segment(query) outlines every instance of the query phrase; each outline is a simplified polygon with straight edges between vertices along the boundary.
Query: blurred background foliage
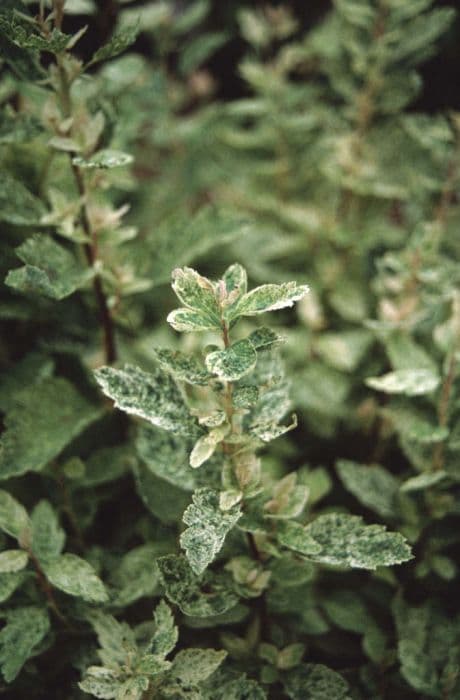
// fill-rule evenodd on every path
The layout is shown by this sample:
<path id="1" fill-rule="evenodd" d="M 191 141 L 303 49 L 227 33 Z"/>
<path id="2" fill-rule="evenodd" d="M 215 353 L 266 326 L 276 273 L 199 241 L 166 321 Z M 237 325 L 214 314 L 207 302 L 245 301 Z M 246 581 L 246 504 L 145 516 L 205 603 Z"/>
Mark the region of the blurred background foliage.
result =
<path id="1" fill-rule="evenodd" d="M 353 698 L 460 698 L 460 610 L 458 605 L 460 408 L 458 373 L 460 342 L 459 130 L 459 22 L 453 3 L 424 0 L 346 0 L 282 3 L 67 0 L 62 30 L 71 36 L 88 24 L 72 53 L 86 65 L 84 78 L 76 83 L 71 127 L 57 114 L 41 72 L 54 66 L 53 52 L 39 50 L 39 62 L 8 21 L 9 0 L 0 7 L 2 70 L 0 75 L 1 273 L 8 280 L 1 293 L 0 390 L 5 429 L 13 435 L 0 457 L 1 473 L 12 493 L 28 507 L 47 497 L 63 519 L 74 551 L 83 551 L 98 572 L 123 589 L 116 556 L 155 540 L 168 552 L 189 495 L 144 466 L 124 417 L 102 411 L 90 370 L 114 358 L 153 368 L 155 343 L 194 350 L 194 338 L 178 339 L 163 323 L 174 302 L 168 285 L 172 268 L 190 264 L 215 279 L 233 260 L 245 264 L 253 284 L 295 279 L 312 287 L 297 311 L 276 318 L 288 340 L 284 353 L 300 427 L 264 455 L 267 473 L 281 477 L 293 468 L 311 492 L 305 516 L 341 509 L 401 531 L 415 548 L 413 562 L 371 575 L 313 568 L 287 584 L 280 573 L 270 601 L 275 619 L 273 642 L 280 648 L 297 640 L 307 645 L 306 659 L 342 672 Z M 18 408 L 39 400 L 45 413 L 54 397 L 34 392 L 54 375 L 65 378 L 68 391 L 75 386 L 88 404 L 80 427 L 37 456 L 33 446 L 50 428 L 31 412 L 18 426 Z M 196 629 L 196 620 L 188 619 L 183 643 L 195 636 L 224 646 L 236 662 L 266 684 L 268 697 L 308 698 L 297 676 L 282 692 L 278 676 L 255 664 L 253 630 L 240 620 L 229 631 Z M 51 651 L 32 659 L 11 697 L 45 697 L 33 683 L 37 673 L 46 680 L 46 697 L 82 698 L 66 662 L 75 652 L 74 640 L 68 639 L 57 667 Z M 115 331 L 116 352 L 101 341 L 101 305 L 85 266 L 84 209 L 99 235 L 95 269 Z M 92 60 L 96 50 L 114 35 L 132 32 L 132 42 L 107 60 Z M 126 606 L 131 623 L 150 617 L 149 587 Z M 89 161 L 107 150 L 133 158 L 100 168 Z M 69 153 L 86 179 L 83 193 L 73 178 Z M 72 129 L 80 150 L 66 140 Z M 39 11 L 38 3 L 27 3 L 31 16 Z"/>

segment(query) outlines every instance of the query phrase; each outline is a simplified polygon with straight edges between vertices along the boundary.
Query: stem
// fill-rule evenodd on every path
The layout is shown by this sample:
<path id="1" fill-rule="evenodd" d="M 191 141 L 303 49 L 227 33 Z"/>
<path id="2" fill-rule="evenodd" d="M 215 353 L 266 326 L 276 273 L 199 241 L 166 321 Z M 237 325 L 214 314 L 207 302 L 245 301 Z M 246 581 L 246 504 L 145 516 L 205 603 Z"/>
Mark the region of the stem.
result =
<path id="1" fill-rule="evenodd" d="M 254 599 L 255 605 L 257 605 L 260 623 L 261 635 L 264 638 L 268 638 L 269 620 L 266 598 L 263 591 L 260 596 Z M 233 395 L 233 383 L 229 381 L 225 383 L 224 402 L 224 408 L 227 419 L 230 425 L 230 435 L 235 435 L 235 431 L 233 419 L 234 418 Z M 260 564 L 264 564 L 253 533 L 246 533 L 248 546 L 253 559 Z M 225 321 L 222 319 L 222 337 L 226 350 L 230 345 L 229 329 Z M 222 442 L 223 450 L 232 462 L 235 451 L 235 442 L 228 443 Z"/>
<path id="2" fill-rule="evenodd" d="M 26 549 L 31 562 L 35 569 L 37 579 L 40 586 L 47 599 L 48 605 L 57 618 L 67 626 L 71 627 L 67 619 L 60 609 L 54 597 L 52 588 L 37 558 L 28 546 Z"/>
<path id="3" fill-rule="evenodd" d="M 93 269 L 98 259 L 98 245 L 96 232 L 92 228 L 87 206 L 88 195 L 83 175 L 80 168 L 72 162 L 75 153 L 71 152 L 69 155 L 72 171 L 78 192 L 82 200 L 82 204 L 80 214 L 82 227 L 89 242 L 84 244 L 83 248 L 88 265 Z M 99 318 L 103 333 L 104 354 L 106 363 L 111 364 L 115 362 L 117 358 L 114 329 L 114 325 L 100 275 L 96 272 L 93 281 L 93 288 L 99 311 Z M 72 115 L 72 103 L 69 82 L 61 54 L 57 56 L 57 62 L 60 84 L 59 97 L 63 114 L 67 118 Z M 55 12 L 60 3 L 54 2 Z M 57 17 L 55 18 L 55 26 L 59 28 Z"/>

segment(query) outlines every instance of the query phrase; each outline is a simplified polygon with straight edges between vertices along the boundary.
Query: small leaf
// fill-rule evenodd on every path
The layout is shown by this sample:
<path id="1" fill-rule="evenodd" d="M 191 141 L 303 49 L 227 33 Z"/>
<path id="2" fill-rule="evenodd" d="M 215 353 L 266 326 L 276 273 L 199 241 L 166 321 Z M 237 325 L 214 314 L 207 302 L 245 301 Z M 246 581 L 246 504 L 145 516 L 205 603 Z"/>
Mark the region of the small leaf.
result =
<path id="1" fill-rule="evenodd" d="M 229 426 L 227 424 L 216 427 L 206 435 L 201 437 L 195 444 L 190 455 L 190 466 L 193 468 L 198 468 L 212 456 L 218 445 L 222 442 L 229 431 Z"/>
<path id="2" fill-rule="evenodd" d="M 65 542 L 65 531 L 60 527 L 58 518 L 53 508 L 49 502 L 45 500 L 41 500 L 35 507 L 31 516 L 32 533 L 31 548 L 36 557 L 42 562 L 47 562 L 59 557 L 63 549 Z"/>
<path id="3" fill-rule="evenodd" d="M 194 493 L 193 502 L 186 510 L 183 516 L 183 522 L 189 526 L 182 534 L 180 540 L 181 546 L 185 549 L 188 560 L 194 572 L 198 575 L 202 574 L 207 567 L 214 559 L 222 547 L 227 534 L 234 526 L 242 514 L 238 506 L 224 512 L 220 508 L 218 494 L 213 490 L 204 488 Z"/>
<path id="4" fill-rule="evenodd" d="M 175 647 L 178 640 L 178 629 L 174 623 L 174 618 L 170 607 L 162 600 L 157 606 L 154 612 L 155 630 L 149 646 L 149 652 L 157 656 L 166 657 Z"/>
<path id="5" fill-rule="evenodd" d="M 16 589 L 20 587 L 28 577 L 28 572 L 24 571 L 18 571 L 20 572 L 15 572 L 0 574 L 0 603 L 2 603 L 9 599 Z"/>
<path id="6" fill-rule="evenodd" d="M 225 349 L 220 351 L 214 351 L 206 356 L 206 365 L 209 371 L 225 381 L 235 381 L 247 374 L 255 367 L 257 360 L 257 355 L 252 344 L 248 338 L 237 342 Z"/>
<path id="7" fill-rule="evenodd" d="M 0 665 L 5 681 L 10 684 L 17 676 L 25 663 L 33 654 L 36 647 L 43 639 L 50 629 L 50 622 L 46 610 L 35 606 L 22 607 L 6 612 L 6 625 L 0 632 Z"/>
<path id="8" fill-rule="evenodd" d="M 175 656 L 172 667 L 170 672 L 172 677 L 178 680 L 186 687 L 198 685 L 209 677 L 220 665 L 228 654 L 224 650 L 217 651 L 213 649 L 199 649 L 189 648 L 181 651 Z"/>
<path id="9" fill-rule="evenodd" d="M 179 308 L 169 313 L 167 317 L 167 321 L 177 332 L 199 332 L 209 330 L 218 330 L 216 323 L 198 311 L 186 308 Z"/>
<path id="10" fill-rule="evenodd" d="M 257 402 L 259 398 L 259 391 L 257 387 L 253 386 L 244 386 L 238 385 L 234 387 L 232 397 L 234 406 L 238 408 L 249 409 L 253 407 Z"/>
<path id="11" fill-rule="evenodd" d="M 129 154 L 119 151 L 106 149 L 98 152 L 90 158 L 86 159 L 82 157 L 75 157 L 72 159 L 72 163 L 82 169 L 110 169 L 130 165 L 133 161 L 133 156 Z"/>
<path id="12" fill-rule="evenodd" d="M 439 376 L 433 370 L 426 368 L 420 369 L 403 369 L 388 373 L 379 377 L 373 377 L 366 379 L 366 384 L 371 388 L 391 394 L 403 394 L 409 396 L 416 396 L 430 393 L 434 391 L 439 384 L 440 380 Z"/>
<path id="13" fill-rule="evenodd" d="M 181 392 L 170 375 L 159 370 L 148 373 L 134 366 L 126 365 L 122 371 L 109 367 L 103 367 L 95 371 L 96 378 L 105 394 L 114 400 L 116 406 L 127 413 L 138 416 L 147 420 L 158 427 L 184 435 L 195 435 L 201 433 L 195 420 L 191 417 Z"/>
<path id="14" fill-rule="evenodd" d="M 96 574 L 92 566 L 83 559 L 73 554 L 67 553 L 47 563 L 43 568 L 48 579 L 52 585 L 70 595 L 80 597 L 89 602 L 104 602 L 108 600 L 108 595 L 102 582 Z"/>
<path id="15" fill-rule="evenodd" d="M 24 507 L 7 492 L 0 489 L 0 529 L 15 538 L 20 539 L 22 535 L 30 529 L 30 522 L 29 517 Z"/>
<path id="16" fill-rule="evenodd" d="M 309 290 L 308 286 L 304 285 L 299 286 L 294 282 L 289 282 L 281 285 L 269 284 L 258 287 L 244 295 L 230 312 L 226 315 L 226 320 L 230 321 L 242 316 L 252 316 L 271 311 L 293 306 L 294 303 L 299 300 L 307 294 Z"/>
<path id="17" fill-rule="evenodd" d="M 296 522 L 282 522 L 278 527 L 277 536 L 280 543 L 285 546 L 301 553 L 307 556 L 313 556 L 321 552 L 321 546 L 314 538 L 309 535 L 304 526 Z"/>
<path id="18" fill-rule="evenodd" d="M 296 428 L 298 424 L 295 413 L 292 417 L 292 423 L 287 426 L 280 425 L 276 425 L 269 423 L 256 423 L 251 426 L 250 431 L 257 437 L 264 442 L 269 442 Z"/>
<path id="19" fill-rule="evenodd" d="M 400 488 L 401 492 L 410 492 L 428 489 L 444 480 L 448 475 L 444 470 L 438 470 L 437 471 L 424 473 L 420 474 L 405 481 Z"/>
<path id="20" fill-rule="evenodd" d="M 97 636 L 99 648 L 97 653 L 103 664 L 108 667 L 113 667 L 125 665 L 128 656 L 132 656 L 137 650 L 134 632 L 126 622 L 119 622 L 116 618 L 99 610 L 89 610 L 88 619 L 92 626 Z"/>
<path id="21" fill-rule="evenodd" d="M 207 385 L 212 377 L 199 363 L 195 358 L 191 357 L 180 351 L 174 351 L 167 349 L 154 349 L 154 356 L 162 368 L 171 373 L 177 380 L 186 382 L 193 385 Z"/>
<path id="22" fill-rule="evenodd" d="M 256 350 L 260 350 L 265 349 L 284 343 L 285 339 L 269 328 L 265 327 L 260 327 L 251 333 L 248 339 Z"/>
<path id="23" fill-rule="evenodd" d="M 206 278 L 200 275 L 194 270 L 187 267 L 175 269 L 172 274 L 172 287 L 177 296 L 184 306 L 199 313 L 209 324 L 211 328 L 220 329 L 222 324 L 221 323 L 220 310 L 216 295 L 216 289 L 214 284 Z"/>
<path id="24" fill-rule="evenodd" d="M 118 692 L 122 685 L 122 681 L 117 670 L 98 666 L 91 666 L 86 669 L 84 679 L 78 684 L 81 690 L 84 692 L 104 700 L 111 700 L 118 697 Z"/>
<path id="25" fill-rule="evenodd" d="M 28 562 L 28 555 L 25 551 L 19 550 L 7 550 L 0 553 L 0 574 L 17 572 L 25 568 Z"/>
<path id="26" fill-rule="evenodd" d="M 98 62 L 104 61 L 114 57 L 126 50 L 129 46 L 135 42 L 139 31 L 139 26 L 137 23 L 132 25 L 127 26 L 123 29 L 112 36 L 108 43 L 98 49 L 91 59 L 88 65 L 92 65 Z"/>

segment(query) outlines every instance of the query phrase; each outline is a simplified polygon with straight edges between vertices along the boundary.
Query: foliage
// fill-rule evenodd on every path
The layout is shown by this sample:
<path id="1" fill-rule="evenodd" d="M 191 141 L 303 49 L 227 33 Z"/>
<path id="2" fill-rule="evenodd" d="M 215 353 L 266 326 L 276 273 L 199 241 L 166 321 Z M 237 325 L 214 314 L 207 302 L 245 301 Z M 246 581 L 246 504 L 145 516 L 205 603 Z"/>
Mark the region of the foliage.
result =
<path id="1" fill-rule="evenodd" d="M 209 0 L 95 3 L 90 0 L 5 0 L 0 7 L 0 202 L 2 292 L 0 314 L 6 328 L 0 340 L 0 668 L 7 697 L 216 700 L 402 700 L 460 698 L 460 612 L 454 592 L 458 577 L 460 288 L 459 201 L 460 116 L 423 111 L 422 66 L 457 29 L 454 11 L 428 0 L 337 0 L 307 32 L 289 3 L 220 5 Z M 240 47 L 238 96 L 215 81 L 216 55 Z"/>

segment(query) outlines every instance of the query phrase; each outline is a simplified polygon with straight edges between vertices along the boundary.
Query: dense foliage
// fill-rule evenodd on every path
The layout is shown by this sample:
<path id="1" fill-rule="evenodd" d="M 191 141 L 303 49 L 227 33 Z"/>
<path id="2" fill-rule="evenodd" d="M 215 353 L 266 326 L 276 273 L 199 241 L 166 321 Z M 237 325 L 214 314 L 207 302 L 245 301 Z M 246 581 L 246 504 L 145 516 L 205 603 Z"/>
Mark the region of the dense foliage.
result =
<path id="1" fill-rule="evenodd" d="M 218 700 L 460 700 L 460 608 L 457 599 L 460 501 L 460 272 L 459 201 L 460 115 L 425 113 L 412 108 L 422 88 L 420 68 L 454 27 L 455 11 L 426 0 L 340 0 L 305 34 L 288 4 L 241 6 L 219 32 L 211 27 L 209 0 L 94 3 L 90 0 L 4 0 L 0 5 L 0 220 L 1 224 L 0 453 L 0 647 L 1 693 L 15 699 Z M 207 63 L 237 35 L 246 49 L 238 70 L 244 87 L 237 98 L 221 102 Z M 107 35 L 96 47 L 86 38 Z"/>

